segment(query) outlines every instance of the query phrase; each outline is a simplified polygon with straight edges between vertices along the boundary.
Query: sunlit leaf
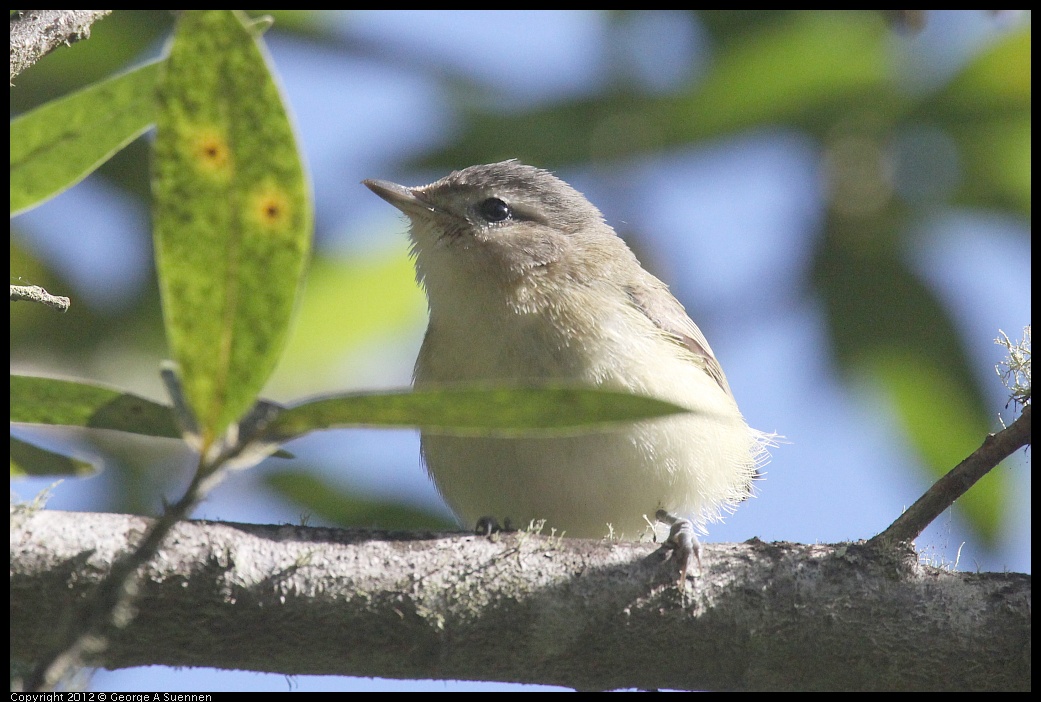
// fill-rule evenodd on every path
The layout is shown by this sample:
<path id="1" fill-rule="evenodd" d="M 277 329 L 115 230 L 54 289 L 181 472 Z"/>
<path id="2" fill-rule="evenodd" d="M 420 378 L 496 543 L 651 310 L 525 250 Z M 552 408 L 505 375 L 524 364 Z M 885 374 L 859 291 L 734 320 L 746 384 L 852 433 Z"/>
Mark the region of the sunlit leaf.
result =
<path id="1" fill-rule="evenodd" d="M 66 97 L 51 101 L 11 121 L 10 134 L 10 209 L 13 216 L 39 204 L 75 185 L 146 130 L 155 119 L 155 83 L 162 63 L 154 62 L 86 88 Z"/>
<path id="2" fill-rule="evenodd" d="M 181 17 L 160 84 L 153 175 L 155 245 L 167 336 L 180 370 L 185 393 L 202 429 L 205 444 L 249 410 L 281 355 L 310 244 L 312 204 L 294 135 L 262 46 L 251 21 L 235 11 L 186 11 Z"/>

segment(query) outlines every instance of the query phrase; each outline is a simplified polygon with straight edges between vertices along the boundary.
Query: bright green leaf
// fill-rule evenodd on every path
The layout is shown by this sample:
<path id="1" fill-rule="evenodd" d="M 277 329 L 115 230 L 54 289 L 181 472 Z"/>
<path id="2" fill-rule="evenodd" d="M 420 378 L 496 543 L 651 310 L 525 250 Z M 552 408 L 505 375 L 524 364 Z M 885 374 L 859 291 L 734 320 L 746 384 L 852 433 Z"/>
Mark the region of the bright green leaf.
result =
<path id="1" fill-rule="evenodd" d="M 310 245 L 312 210 L 309 192 L 294 135 L 261 43 L 251 30 L 252 22 L 234 11 L 188 11 L 182 14 L 160 84 L 153 174 L 155 245 L 167 334 L 186 394 L 207 443 L 249 410 L 280 357 Z"/>
<path id="2" fill-rule="evenodd" d="M 48 378 L 12 375 L 10 379 L 10 422 L 73 426 L 88 428 L 115 430 L 155 437 L 181 438 L 170 407 L 117 389 L 86 382 Z"/>
<path id="3" fill-rule="evenodd" d="M 39 204 L 75 185 L 145 131 L 155 119 L 154 90 L 161 62 L 155 62 L 91 86 L 65 97 L 47 103 L 11 121 L 10 132 L 10 209 L 13 216 Z"/>

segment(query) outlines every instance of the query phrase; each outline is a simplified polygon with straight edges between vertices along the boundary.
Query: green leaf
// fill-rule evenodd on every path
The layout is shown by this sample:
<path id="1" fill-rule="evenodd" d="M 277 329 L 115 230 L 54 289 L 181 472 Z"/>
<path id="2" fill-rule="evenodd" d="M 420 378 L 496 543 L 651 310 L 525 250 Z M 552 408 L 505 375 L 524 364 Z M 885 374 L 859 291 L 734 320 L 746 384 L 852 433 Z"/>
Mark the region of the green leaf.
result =
<path id="1" fill-rule="evenodd" d="M 65 97 L 47 103 L 11 121 L 10 132 L 10 209 L 13 216 L 38 205 L 78 183 L 146 130 L 155 119 L 154 92 L 161 62 L 155 62 L 91 86 Z"/>
<path id="2" fill-rule="evenodd" d="M 33 476 L 54 475 L 82 476 L 96 472 L 94 466 L 89 462 L 66 456 L 44 449 L 22 440 L 10 436 L 10 474 L 12 478 Z"/>
<path id="3" fill-rule="evenodd" d="M 312 400 L 283 411 L 268 429 L 271 434 L 285 441 L 319 429 L 363 426 L 380 427 L 419 427 L 426 431 L 483 436 L 490 435 L 513 436 L 535 433 L 570 433 L 602 429 L 614 423 L 655 418 L 689 411 L 664 401 L 617 391 L 568 387 L 533 387 L 513 388 L 467 387 L 395 392 L 350 394 Z"/>
<path id="4" fill-rule="evenodd" d="M 270 472 L 264 479 L 268 486 L 300 505 L 310 513 L 330 522 L 345 526 L 373 527 L 387 529 L 420 530 L 450 530 L 456 527 L 455 523 L 431 512 L 397 502 L 362 498 L 350 493 L 327 481 L 308 473 L 294 471 Z"/>
<path id="5" fill-rule="evenodd" d="M 167 336 L 189 401 L 207 444 L 251 407 L 280 357 L 310 246 L 313 207 L 293 132 L 263 49 L 247 18 L 234 11 L 187 11 L 181 16 L 158 92 L 157 134 L 153 169 L 155 245 Z"/>
<path id="6" fill-rule="evenodd" d="M 114 388 L 86 382 L 27 376 L 11 375 L 10 380 L 10 422 L 73 426 L 98 429 L 107 429 L 163 438 L 181 438 L 170 407 Z"/>
<path id="7" fill-rule="evenodd" d="M 10 379 L 10 422 L 17 423 L 66 426 L 112 430 L 155 437 L 181 439 L 171 408 L 144 398 L 109 387 L 85 382 L 28 376 L 12 375 Z M 39 475 L 81 475 L 95 471 L 92 464 L 62 450 L 44 449 L 26 441 L 11 437 L 10 458 L 12 476 Z"/>

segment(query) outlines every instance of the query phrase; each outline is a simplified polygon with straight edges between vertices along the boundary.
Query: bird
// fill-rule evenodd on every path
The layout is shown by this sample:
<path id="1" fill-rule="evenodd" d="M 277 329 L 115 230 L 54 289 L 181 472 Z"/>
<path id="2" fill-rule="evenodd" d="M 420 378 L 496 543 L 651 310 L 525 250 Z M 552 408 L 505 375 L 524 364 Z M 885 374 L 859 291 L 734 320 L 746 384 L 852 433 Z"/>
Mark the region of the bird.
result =
<path id="1" fill-rule="evenodd" d="M 705 336 L 665 284 L 647 271 L 587 197 L 549 171 L 509 160 L 464 168 L 424 186 L 410 187 L 374 178 L 362 183 L 409 218 L 410 254 L 429 306 L 429 321 L 412 379 L 417 390 L 469 383 L 560 383 L 630 392 L 666 400 L 687 409 L 688 413 L 618 425 L 593 432 L 563 436 L 462 436 L 422 431 L 422 459 L 439 493 L 465 526 L 486 520 L 525 527 L 534 523 L 563 536 L 586 538 L 636 538 L 647 531 L 648 515 L 662 514 L 689 522 L 672 531 L 685 534 L 692 526 L 700 532 L 748 497 L 775 437 L 748 427 L 722 369 Z"/>

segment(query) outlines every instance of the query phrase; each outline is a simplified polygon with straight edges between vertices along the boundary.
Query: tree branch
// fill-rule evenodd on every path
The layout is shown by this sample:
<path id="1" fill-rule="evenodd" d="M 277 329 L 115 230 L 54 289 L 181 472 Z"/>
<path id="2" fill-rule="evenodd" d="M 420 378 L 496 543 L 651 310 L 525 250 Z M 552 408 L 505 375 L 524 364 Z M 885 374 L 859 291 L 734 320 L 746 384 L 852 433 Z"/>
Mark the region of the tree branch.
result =
<path id="1" fill-rule="evenodd" d="M 69 44 L 89 37 L 91 24 L 112 12 L 112 10 L 30 10 L 21 12 L 10 19 L 10 81 L 45 55 L 62 44 Z"/>
<path id="2" fill-rule="evenodd" d="M 921 566 L 914 554 L 872 550 L 859 545 L 706 544 L 701 574 L 680 594 L 673 565 L 656 555 L 654 544 L 596 542 L 519 533 L 490 538 L 458 534 L 414 534 L 182 521 L 143 572 L 138 611 L 95 663 L 112 668 L 151 664 L 249 669 L 287 673 L 538 682 L 590 689 L 626 687 L 700 689 L 1030 689 L 1030 577 L 1025 575 L 952 573 Z M 13 659 L 32 659 L 53 644 L 61 627 L 152 521 L 133 516 L 42 511 L 14 515 L 11 536 L 11 643 Z"/>
<path id="3" fill-rule="evenodd" d="M 937 517 L 975 484 L 978 480 L 1017 450 L 1031 442 L 1031 404 L 1024 407 L 1019 418 L 1012 424 L 996 434 L 988 434 L 980 447 L 935 483 L 908 509 L 885 530 L 871 539 L 870 544 L 911 542 Z"/>
<path id="4" fill-rule="evenodd" d="M 70 306 L 70 301 L 68 297 L 53 295 L 40 286 L 28 286 L 10 285 L 10 301 L 28 301 L 37 302 L 46 305 L 63 312 L 67 311 Z"/>

